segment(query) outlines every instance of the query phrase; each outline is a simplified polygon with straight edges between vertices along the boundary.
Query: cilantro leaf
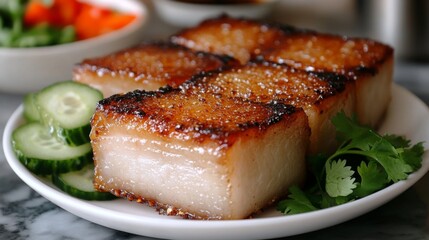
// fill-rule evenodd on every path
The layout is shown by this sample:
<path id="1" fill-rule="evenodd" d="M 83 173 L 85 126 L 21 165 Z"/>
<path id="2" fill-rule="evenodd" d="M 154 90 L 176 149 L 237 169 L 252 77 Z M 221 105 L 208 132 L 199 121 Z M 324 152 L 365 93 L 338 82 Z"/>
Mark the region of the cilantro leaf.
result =
<path id="1" fill-rule="evenodd" d="M 358 124 L 356 120 L 350 119 L 342 112 L 334 116 L 332 121 L 337 131 L 337 138 L 341 140 L 341 145 L 331 156 L 318 155 L 307 158 L 310 176 L 304 191 L 295 186 L 291 188 L 289 198 L 279 203 L 278 209 L 286 214 L 294 214 L 339 205 L 371 194 L 395 182 L 406 179 L 410 173 L 419 169 L 422 163 L 422 157 L 425 151 L 422 142 L 411 146 L 410 141 L 401 136 L 393 135 L 380 135 L 372 129 Z"/>
<path id="2" fill-rule="evenodd" d="M 406 179 L 409 173 L 413 171 L 412 167 L 405 162 L 399 155 L 398 151 L 388 142 L 382 139 L 374 144 L 372 148 L 368 152 L 366 155 L 370 157 L 380 163 L 384 168 L 387 174 L 389 179 L 395 182 Z"/>
<path id="3" fill-rule="evenodd" d="M 352 193 L 354 188 L 356 188 L 355 179 L 356 178 L 352 178 L 354 173 L 349 166 L 346 166 L 346 160 L 339 160 L 337 161 L 327 162 L 325 166 L 326 170 L 326 191 L 328 195 L 332 197 L 347 196 Z"/>
<path id="4" fill-rule="evenodd" d="M 376 141 L 381 138 L 374 134 L 372 129 L 362 126 L 358 125 L 355 121 L 347 117 L 344 113 L 343 111 L 336 115 L 332 118 L 332 122 L 336 128 L 337 134 L 337 138 L 343 142 L 343 145 L 341 145 L 339 150 L 343 149 L 344 150 L 355 148 L 366 150 L 370 147 L 370 143 Z"/>
<path id="5" fill-rule="evenodd" d="M 410 146 L 410 141 L 401 136 L 394 135 L 390 134 L 387 134 L 382 137 L 385 139 L 389 142 L 396 148 L 406 148 Z"/>
<path id="6" fill-rule="evenodd" d="M 386 186 L 389 181 L 386 172 L 381 168 L 377 162 L 373 161 L 369 161 L 368 165 L 364 160 L 357 169 L 358 172 L 361 178 L 361 180 L 354 192 L 354 195 L 358 197 L 363 197 L 381 189 Z"/>
<path id="7" fill-rule="evenodd" d="M 403 149 L 402 153 L 401 151 L 400 154 L 401 158 L 403 158 L 406 163 L 410 165 L 413 169 L 414 171 L 420 168 L 422 164 L 422 154 L 423 156 L 425 149 L 424 151 L 423 143 L 421 142 L 414 145 L 410 148 Z"/>
<path id="8" fill-rule="evenodd" d="M 345 115 L 342 111 L 331 119 L 338 132 L 347 138 L 341 147 L 329 159 L 335 159 L 343 155 L 352 154 L 365 156 L 377 161 L 383 166 L 389 177 L 394 182 L 401 180 L 406 179 L 407 175 L 413 170 L 411 166 L 404 161 L 395 147 L 386 139 L 371 129 L 366 127 L 359 126 Z M 402 140 L 398 137 L 391 136 L 387 138 L 397 144 L 402 145 L 407 141 Z"/>
<path id="9" fill-rule="evenodd" d="M 285 200 L 280 201 L 278 205 L 277 206 L 277 210 L 278 210 L 286 214 L 295 214 L 312 211 L 317 210 L 317 209 L 311 202 L 307 197 L 305 193 L 298 187 L 296 186 L 292 186 L 289 190 L 289 198 Z"/>

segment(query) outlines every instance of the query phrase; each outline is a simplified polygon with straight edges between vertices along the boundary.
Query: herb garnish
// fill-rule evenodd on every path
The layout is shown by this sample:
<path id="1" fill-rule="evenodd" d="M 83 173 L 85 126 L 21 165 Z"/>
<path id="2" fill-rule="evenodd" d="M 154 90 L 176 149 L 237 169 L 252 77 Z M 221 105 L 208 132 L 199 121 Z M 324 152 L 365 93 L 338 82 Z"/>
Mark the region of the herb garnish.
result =
<path id="1" fill-rule="evenodd" d="M 370 128 L 361 126 L 341 112 L 331 120 L 337 131 L 337 136 L 342 144 L 331 156 L 320 155 L 308 157 L 309 170 L 312 175 L 304 190 L 296 186 L 290 187 L 288 198 L 279 202 L 277 206 L 278 210 L 286 214 L 296 214 L 339 205 L 371 194 L 391 184 L 407 178 L 409 174 L 420 168 L 424 151 L 423 142 L 410 146 L 410 141 L 400 136 L 394 135 L 380 135 Z"/>

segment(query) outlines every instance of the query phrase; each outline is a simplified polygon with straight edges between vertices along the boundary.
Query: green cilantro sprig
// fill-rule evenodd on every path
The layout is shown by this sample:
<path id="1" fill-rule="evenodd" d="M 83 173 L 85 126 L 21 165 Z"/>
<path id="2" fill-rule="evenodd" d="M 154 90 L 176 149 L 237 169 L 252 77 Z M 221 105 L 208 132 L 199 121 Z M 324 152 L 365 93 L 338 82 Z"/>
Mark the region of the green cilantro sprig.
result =
<path id="1" fill-rule="evenodd" d="M 380 135 L 371 128 L 361 126 L 341 112 L 331 120 L 337 131 L 337 136 L 342 144 L 331 156 L 319 155 L 307 158 L 311 175 L 309 181 L 304 189 L 294 186 L 290 187 L 288 198 L 279 202 L 277 206 L 278 210 L 286 214 L 294 214 L 312 211 L 342 204 L 371 194 L 391 184 L 407 178 L 409 174 L 421 168 L 422 156 L 425 150 L 422 142 L 412 145 L 409 140 L 397 135 Z"/>

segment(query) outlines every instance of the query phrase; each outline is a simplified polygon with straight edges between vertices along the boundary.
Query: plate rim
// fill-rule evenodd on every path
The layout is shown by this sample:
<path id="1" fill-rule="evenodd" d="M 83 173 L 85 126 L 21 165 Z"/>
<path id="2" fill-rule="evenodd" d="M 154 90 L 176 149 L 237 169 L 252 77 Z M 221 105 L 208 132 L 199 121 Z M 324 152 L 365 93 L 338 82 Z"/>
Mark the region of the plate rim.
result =
<path id="1" fill-rule="evenodd" d="M 407 180 L 401 181 L 359 200 L 333 207 L 303 214 L 276 216 L 238 220 L 212 220 L 208 221 L 179 219 L 173 218 L 156 218 L 149 216 L 143 216 L 106 208 L 95 204 L 97 202 L 86 201 L 72 197 L 54 187 L 48 185 L 36 175 L 27 170 L 15 156 L 12 150 L 11 136 L 13 130 L 23 122 L 22 114 L 23 110 L 22 103 L 14 112 L 9 119 L 4 130 L 3 139 L 3 149 L 8 163 L 17 176 L 34 190 L 56 205 L 77 216 L 106 227 L 139 235 L 160 238 L 197 239 L 202 236 L 230 239 L 244 238 L 249 239 L 284 237 L 314 231 L 338 224 L 362 215 L 386 203 L 402 193 L 424 176 L 429 169 L 429 155 L 427 150 L 424 154 L 422 168 L 410 175 Z M 400 96 L 425 109 L 422 114 L 429 117 L 429 108 L 424 102 L 403 87 L 393 84 L 392 88 L 393 98 Z M 338 216 L 327 221 L 325 217 L 334 215 Z M 429 123 L 423 125 L 429 129 Z M 320 218 L 326 221 L 316 221 Z M 366 205 L 371 202 L 370 208 Z M 264 230 L 260 231 L 261 226 Z"/>

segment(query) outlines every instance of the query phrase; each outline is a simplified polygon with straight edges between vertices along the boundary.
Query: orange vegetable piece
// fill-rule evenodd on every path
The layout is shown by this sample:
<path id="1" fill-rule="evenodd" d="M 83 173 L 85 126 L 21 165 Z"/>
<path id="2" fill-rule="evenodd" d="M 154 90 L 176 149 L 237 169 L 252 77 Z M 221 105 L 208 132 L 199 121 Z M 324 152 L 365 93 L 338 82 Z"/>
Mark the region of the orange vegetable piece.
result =
<path id="1" fill-rule="evenodd" d="M 111 14 L 111 10 L 87 4 L 83 4 L 80 12 L 76 19 L 75 24 L 75 28 L 77 36 L 79 40 L 95 37 L 102 33 L 100 31 L 100 26 L 103 18 L 107 17 Z"/>
<path id="2" fill-rule="evenodd" d="M 113 31 L 122 28 L 130 23 L 135 20 L 136 16 L 135 15 L 127 14 L 114 13 L 104 19 L 102 23 L 102 32 L 105 33 Z"/>
<path id="3" fill-rule="evenodd" d="M 24 21 L 25 25 L 29 26 L 33 26 L 42 23 L 50 23 L 52 18 L 51 13 L 49 7 L 45 6 L 42 2 L 36 1 L 32 1 L 27 4 L 24 15 Z"/>
<path id="4" fill-rule="evenodd" d="M 63 27 L 65 26 L 74 24 L 74 23 L 76 19 L 79 14 L 82 4 L 76 0 L 55 0 L 51 8 L 50 9 L 53 16 L 51 23 L 52 24 L 56 26 Z"/>
<path id="5" fill-rule="evenodd" d="M 46 6 L 39 0 L 32 0 L 27 5 L 24 20 L 26 25 L 33 26 L 42 23 L 47 23 L 54 26 L 60 27 L 64 27 L 68 25 L 74 25 L 77 37 L 80 40 L 91 38 L 122 28 L 132 22 L 137 17 L 131 14 L 126 14 L 118 13 L 106 8 L 80 2 L 77 0 L 54 0 L 52 6 Z"/>
<path id="6" fill-rule="evenodd" d="M 78 39 L 82 40 L 98 36 L 121 28 L 125 26 L 134 20 L 137 17 L 131 14 L 127 14 L 117 13 L 109 9 L 104 8 L 87 4 L 83 4 L 80 13 L 77 17 L 75 24 L 75 28 Z"/>

